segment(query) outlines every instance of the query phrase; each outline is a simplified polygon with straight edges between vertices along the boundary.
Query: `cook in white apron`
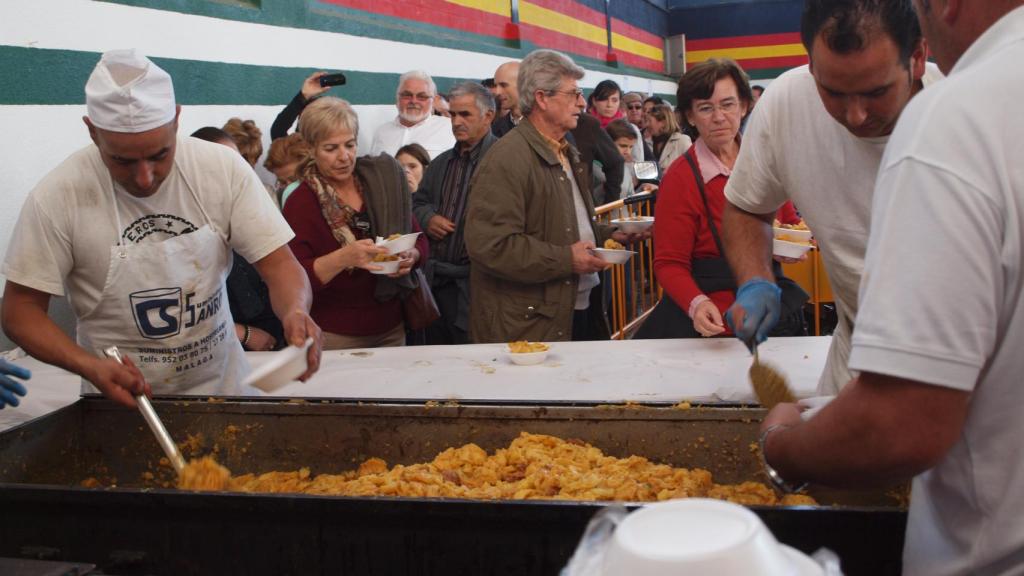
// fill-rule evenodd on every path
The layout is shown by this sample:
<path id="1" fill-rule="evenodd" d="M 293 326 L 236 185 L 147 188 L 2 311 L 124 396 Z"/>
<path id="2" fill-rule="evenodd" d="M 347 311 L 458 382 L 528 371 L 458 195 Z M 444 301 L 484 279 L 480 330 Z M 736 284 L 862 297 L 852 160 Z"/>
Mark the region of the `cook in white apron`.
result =
<path id="1" fill-rule="evenodd" d="M 185 175 L 175 162 L 174 167 L 207 222 L 196 231 L 158 242 L 125 245 L 112 179 L 108 186 L 113 203 L 119 241 L 110 250 L 109 269 L 99 302 L 92 311 L 78 320 L 78 344 L 101 355 L 104 348 L 115 345 L 137 365 L 155 394 L 235 395 L 255 392 L 240 385 L 249 368 L 241 345 L 235 334 L 224 285 L 231 266 L 231 250 L 225 239 L 213 229 L 213 224 Z M 98 392 L 91 384 L 83 380 L 82 392 Z"/>

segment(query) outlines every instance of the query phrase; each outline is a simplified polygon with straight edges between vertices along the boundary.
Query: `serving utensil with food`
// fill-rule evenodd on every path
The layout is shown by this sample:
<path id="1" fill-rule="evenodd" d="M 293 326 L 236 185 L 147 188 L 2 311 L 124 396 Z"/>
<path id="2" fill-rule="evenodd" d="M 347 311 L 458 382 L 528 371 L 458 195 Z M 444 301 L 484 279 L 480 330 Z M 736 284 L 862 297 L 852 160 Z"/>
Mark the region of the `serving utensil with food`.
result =
<path id="1" fill-rule="evenodd" d="M 185 461 L 177 445 L 172 439 L 145 394 L 141 394 L 134 397 L 141 412 L 150 429 L 156 437 L 158 443 L 163 450 L 174 469 L 180 475 L 185 467 Z M 103 350 L 105 355 L 123 364 L 123 359 L 117 347 L 112 346 Z"/>
<path id="2" fill-rule="evenodd" d="M 762 363 L 759 359 L 758 347 L 755 342 L 752 348 L 754 359 L 749 371 L 749 375 L 754 392 L 762 406 L 769 410 L 780 403 L 790 403 L 795 402 L 795 396 L 788 383 L 786 376 L 771 364 Z"/>

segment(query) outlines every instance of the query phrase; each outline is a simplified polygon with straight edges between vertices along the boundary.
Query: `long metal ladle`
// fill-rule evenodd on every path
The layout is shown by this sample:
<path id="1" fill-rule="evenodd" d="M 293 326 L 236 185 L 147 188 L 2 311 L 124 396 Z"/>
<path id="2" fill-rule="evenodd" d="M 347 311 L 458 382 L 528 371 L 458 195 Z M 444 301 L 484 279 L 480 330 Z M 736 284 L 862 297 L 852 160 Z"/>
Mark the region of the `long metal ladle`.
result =
<path id="1" fill-rule="evenodd" d="M 172 439 L 154 409 L 148 398 L 144 393 L 134 397 L 143 416 L 158 442 L 179 476 L 185 466 L 184 459 L 176 444 Z M 103 349 L 105 355 L 123 364 L 123 359 L 116 345 Z"/>

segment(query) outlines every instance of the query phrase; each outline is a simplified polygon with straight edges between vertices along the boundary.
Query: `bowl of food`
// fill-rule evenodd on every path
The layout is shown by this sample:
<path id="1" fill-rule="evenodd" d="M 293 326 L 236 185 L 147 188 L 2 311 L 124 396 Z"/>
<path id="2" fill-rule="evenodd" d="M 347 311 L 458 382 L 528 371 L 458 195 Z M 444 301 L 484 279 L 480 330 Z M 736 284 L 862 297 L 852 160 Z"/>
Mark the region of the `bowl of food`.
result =
<path id="1" fill-rule="evenodd" d="M 807 556 L 778 542 L 760 519 L 751 511 L 737 504 L 710 499 L 688 498 L 650 504 L 630 514 L 618 524 L 604 555 L 602 575 L 669 576 L 680 574 L 713 574 L 723 576 L 824 576 L 824 570 Z"/>
<path id="2" fill-rule="evenodd" d="M 773 241 L 773 255 L 788 258 L 798 259 L 804 256 L 808 250 L 812 249 L 812 244 L 808 241 L 790 241 L 774 238 Z"/>
<path id="3" fill-rule="evenodd" d="M 379 247 L 385 247 L 390 255 L 398 254 L 412 249 L 415 245 L 416 240 L 420 232 L 406 234 L 393 234 L 385 238 L 377 237 L 375 244 Z"/>
<path id="4" fill-rule="evenodd" d="M 618 227 L 619 230 L 627 234 L 642 233 L 654 225 L 654 217 L 650 216 L 629 216 L 624 218 L 614 219 L 611 221 L 613 225 Z"/>
<path id="5" fill-rule="evenodd" d="M 809 241 L 813 235 L 805 222 L 801 221 L 797 224 L 784 224 L 777 220 L 773 221 L 773 236 L 784 241 L 801 242 Z"/>
<path id="6" fill-rule="evenodd" d="M 625 250 L 625 246 L 610 238 L 604 242 L 603 248 L 590 249 L 594 255 L 611 264 L 622 264 L 628 261 L 636 252 Z"/>
<path id="7" fill-rule="evenodd" d="M 787 228 L 773 227 L 773 234 L 774 238 L 786 241 L 795 242 L 804 242 L 809 241 L 812 237 L 812 233 L 810 230 L 806 230 Z"/>
<path id="8" fill-rule="evenodd" d="M 550 346 L 544 343 L 524 341 L 513 341 L 508 344 L 508 352 L 511 362 L 517 365 L 535 365 L 544 362 L 548 354 Z"/>
<path id="9" fill-rule="evenodd" d="M 370 270 L 371 274 L 385 275 L 397 273 L 400 266 L 401 259 L 399 256 L 390 254 L 381 254 L 376 256 L 372 262 L 372 266 L 379 267 L 379 269 Z"/>

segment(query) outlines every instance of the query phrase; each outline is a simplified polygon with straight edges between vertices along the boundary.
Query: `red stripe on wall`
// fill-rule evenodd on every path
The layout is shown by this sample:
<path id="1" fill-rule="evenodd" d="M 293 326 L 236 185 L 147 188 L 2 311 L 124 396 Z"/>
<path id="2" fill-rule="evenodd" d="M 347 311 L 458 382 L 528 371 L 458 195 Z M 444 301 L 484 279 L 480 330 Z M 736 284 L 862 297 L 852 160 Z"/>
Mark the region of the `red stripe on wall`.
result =
<path id="1" fill-rule="evenodd" d="M 746 70 L 754 70 L 770 68 L 791 68 L 807 64 L 809 60 L 807 56 L 787 56 L 783 57 L 775 57 L 747 59 L 738 60 L 739 65 Z"/>
<path id="2" fill-rule="evenodd" d="M 465 7 L 440 0 L 408 0 L 401 2 L 380 2 L 373 0 L 319 0 L 324 3 L 360 10 L 380 15 L 415 21 L 477 34 L 507 39 L 505 25 L 510 21 L 503 16 Z"/>
<path id="3" fill-rule="evenodd" d="M 623 52 L 616 52 L 617 57 L 621 63 L 631 67 L 645 70 L 657 73 L 664 73 L 664 63 L 654 61 L 644 57 L 629 53 Z"/>
<path id="4" fill-rule="evenodd" d="M 801 41 L 799 33 L 783 33 L 777 34 L 738 36 L 704 39 L 686 40 L 686 46 L 688 51 L 736 48 L 800 43 Z"/>

